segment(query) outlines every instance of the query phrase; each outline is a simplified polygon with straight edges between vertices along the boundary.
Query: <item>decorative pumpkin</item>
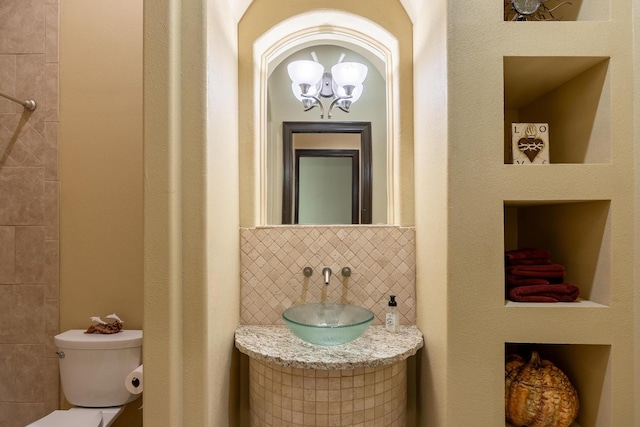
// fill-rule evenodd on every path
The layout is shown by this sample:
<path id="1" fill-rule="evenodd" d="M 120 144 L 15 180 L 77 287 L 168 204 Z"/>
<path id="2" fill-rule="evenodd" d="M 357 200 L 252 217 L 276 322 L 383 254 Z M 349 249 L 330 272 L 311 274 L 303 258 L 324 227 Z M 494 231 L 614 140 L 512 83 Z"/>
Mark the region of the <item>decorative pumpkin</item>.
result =
<path id="1" fill-rule="evenodd" d="M 547 360 L 541 360 L 538 353 L 534 351 L 528 364 L 521 356 L 511 354 L 507 359 L 505 367 L 505 410 L 506 420 L 516 427 L 569 427 L 577 416 L 579 408 L 578 394 L 565 374 L 551 362 Z"/>

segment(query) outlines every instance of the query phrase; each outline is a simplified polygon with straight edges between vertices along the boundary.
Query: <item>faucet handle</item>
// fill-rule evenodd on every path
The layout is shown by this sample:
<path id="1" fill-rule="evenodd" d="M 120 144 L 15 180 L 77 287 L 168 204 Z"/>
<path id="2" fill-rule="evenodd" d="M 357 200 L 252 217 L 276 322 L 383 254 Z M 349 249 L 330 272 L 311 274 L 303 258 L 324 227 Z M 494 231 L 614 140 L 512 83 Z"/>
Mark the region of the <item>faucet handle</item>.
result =
<path id="1" fill-rule="evenodd" d="M 342 276 L 346 277 L 350 277 L 352 272 L 350 268 L 348 267 L 343 267 L 341 271 Z"/>
<path id="2" fill-rule="evenodd" d="M 303 271 L 303 275 L 306 277 L 310 277 L 313 273 L 313 269 L 311 267 L 307 266 L 308 267 L 304 267 Z"/>

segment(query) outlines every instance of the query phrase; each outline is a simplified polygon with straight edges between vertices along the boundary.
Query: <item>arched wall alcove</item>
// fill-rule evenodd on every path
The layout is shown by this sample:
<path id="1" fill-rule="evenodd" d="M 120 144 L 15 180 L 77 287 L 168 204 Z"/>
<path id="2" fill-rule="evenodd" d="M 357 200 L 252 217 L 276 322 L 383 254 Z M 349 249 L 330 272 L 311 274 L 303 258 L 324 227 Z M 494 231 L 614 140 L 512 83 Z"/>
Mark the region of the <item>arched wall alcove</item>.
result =
<path id="1" fill-rule="evenodd" d="M 399 107 L 391 104 L 398 89 L 398 79 L 394 77 L 394 62 L 398 57 L 398 41 L 381 27 L 357 16 L 340 12 L 322 11 L 299 15 L 277 25 L 256 41 L 254 49 L 254 62 L 261 73 L 256 75 L 255 108 L 257 122 L 255 139 L 260 155 L 257 200 L 259 224 L 279 224 L 282 217 L 282 121 L 318 121 L 318 116 L 315 111 L 303 112 L 287 86 L 274 91 L 279 77 L 286 73 L 286 66 L 297 53 L 315 51 L 327 53 L 326 49 L 335 49 L 347 54 L 347 61 L 355 60 L 367 64 L 371 69 L 365 83 L 364 101 L 359 102 L 349 115 L 340 113 L 332 119 L 319 120 L 320 124 L 338 121 L 371 121 L 375 163 L 373 167 L 375 187 L 373 212 L 376 223 L 394 223 L 394 170 L 394 142 L 398 140 L 397 130 L 399 126 L 394 121 L 398 116 L 393 114 Z M 351 29 L 334 25 L 308 26 L 316 22 L 362 22 Z M 360 32 L 355 28 L 368 29 Z"/>
<path id="2" fill-rule="evenodd" d="M 272 2 L 257 0 L 252 3 L 239 24 L 239 42 L 240 166 L 240 226 L 266 225 L 266 148 L 268 136 L 267 112 L 267 82 L 270 74 L 276 66 L 292 53 L 310 46 L 328 44 L 345 47 L 362 55 L 372 62 L 387 82 L 387 165 L 388 223 L 413 226 L 413 191 L 412 48 L 411 22 L 399 2 L 376 1 L 364 8 L 332 1 L 323 3 L 323 8 L 301 7 L 297 10 L 288 3 L 282 8 Z M 390 15 L 394 17 L 391 23 L 381 12 L 390 8 L 401 11 Z M 286 17 L 280 10 L 288 10 Z"/>

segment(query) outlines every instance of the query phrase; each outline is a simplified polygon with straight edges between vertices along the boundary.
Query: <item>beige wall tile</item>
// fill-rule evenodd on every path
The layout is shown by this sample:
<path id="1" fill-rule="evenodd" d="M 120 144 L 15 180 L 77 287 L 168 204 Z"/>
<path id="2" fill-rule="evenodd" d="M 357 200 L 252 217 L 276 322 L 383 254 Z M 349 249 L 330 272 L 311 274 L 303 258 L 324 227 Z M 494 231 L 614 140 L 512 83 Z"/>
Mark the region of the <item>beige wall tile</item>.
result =
<path id="1" fill-rule="evenodd" d="M 0 287 L 0 324 L 3 326 L 0 329 L 0 344 L 40 344 L 44 343 L 44 333 L 45 329 L 44 316 L 45 311 L 44 302 L 44 286 L 40 285 L 5 285 Z"/>
<path id="2" fill-rule="evenodd" d="M 45 381 L 45 361 L 43 357 L 43 345 L 15 345 L 14 350 L 13 373 L 15 378 L 13 395 L 16 402 L 32 403 L 44 401 Z"/>
<path id="3" fill-rule="evenodd" d="M 44 395 L 45 414 L 49 413 L 59 408 L 60 403 L 59 402 L 60 397 L 59 394 L 59 364 L 57 356 L 54 354 L 54 358 L 47 358 L 49 349 L 48 351 L 45 347 L 45 353 L 43 373 Z"/>
<path id="4" fill-rule="evenodd" d="M 57 181 L 59 178 L 59 158 L 58 154 L 59 140 L 59 126 L 58 122 L 45 121 L 44 144 L 44 158 L 45 174 L 44 179 L 48 181 Z"/>
<path id="5" fill-rule="evenodd" d="M 52 338 L 58 329 L 59 294 L 58 183 L 44 183 L 58 180 L 58 33 L 58 0 L 5 0 L 0 3 L 0 90 L 18 98 L 34 98 L 39 106 L 34 112 L 27 112 L 20 104 L 0 98 L 0 215 L 0 338 L 0 425 L 4 427 L 23 427 L 59 407 L 58 361 L 55 356 Z"/>
<path id="6" fill-rule="evenodd" d="M 0 285 L 11 284 L 15 284 L 15 228 L 10 226 L 0 226 Z"/>
<path id="7" fill-rule="evenodd" d="M 59 17 L 59 4 L 47 1 L 45 8 L 45 48 L 46 62 L 51 63 L 58 63 L 58 51 Z"/>
<path id="8" fill-rule="evenodd" d="M 43 166 L 44 148 L 44 137 L 30 125 L 26 124 L 20 131 L 19 135 L 9 153 L 9 156 L 14 166 Z"/>
<path id="9" fill-rule="evenodd" d="M 47 414 L 46 409 L 46 405 L 42 403 L 24 403 L 4 402 L 0 402 L 0 425 L 4 427 L 22 427 L 42 417 Z"/>
<path id="10" fill-rule="evenodd" d="M 413 228 L 389 226 L 359 226 L 355 227 L 274 227 L 241 229 L 241 319 L 244 324 L 281 324 L 281 312 L 292 305 L 310 302 L 328 301 L 354 304 L 364 306 L 372 310 L 376 317 L 374 323 L 381 324 L 386 311 L 389 294 L 396 295 L 401 324 L 415 324 L 415 233 Z M 330 267 L 333 272 L 329 286 L 324 285 L 321 273 L 324 266 Z M 310 265 L 315 273 L 309 278 L 302 276 L 302 269 Z M 345 278 L 339 273 L 345 265 L 352 269 L 351 277 Z"/>
<path id="11" fill-rule="evenodd" d="M 39 133 L 44 134 L 44 114 L 46 111 L 46 87 L 45 64 L 45 56 L 43 53 L 20 55 L 16 57 L 16 97 L 20 99 L 33 99 L 37 102 L 38 107 L 35 111 L 27 113 L 27 120 Z"/>
<path id="12" fill-rule="evenodd" d="M 6 94 L 13 96 L 15 94 L 16 78 L 16 56 L 12 55 L 0 54 L 0 90 Z M 14 102 L 0 97 L 0 114 L 5 113 L 19 113 L 22 108 Z"/>
<path id="13" fill-rule="evenodd" d="M 58 359 L 56 354 L 57 348 L 54 342 L 54 336 L 59 333 L 59 299 L 44 299 L 44 331 L 45 333 L 44 338 L 45 340 L 43 357 L 55 359 L 56 363 Z"/>
<path id="14" fill-rule="evenodd" d="M 0 225 L 42 225 L 44 222 L 44 193 L 43 168 L 0 168 L 0 195 L 2 195 L 3 203 L 0 203 Z"/>
<path id="15" fill-rule="evenodd" d="M 59 240 L 46 240 L 44 243 L 44 268 L 43 279 L 45 287 L 45 298 L 50 299 L 59 299 Z M 55 318 L 57 324 L 58 317 Z"/>
<path id="16" fill-rule="evenodd" d="M 43 283 L 45 258 L 44 255 L 45 228 L 41 226 L 34 226 L 30 227 L 16 227 L 16 255 L 15 259 L 16 265 L 16 284 L 27 283 L 35 284 L 38 283 Z"/>
<path id="17" fill-rule="evenodd" d="M 59 207 L 58 203 L 59 199 L 59 183 L 56 181 L 45 181 L 45 204 L 44 208 L 45 210 L 45 234 L 44 238 L 48 240 L 58 240 L 59 236 Z"/>
<path id="18" fill-rule="evenodd" d="M 59 67 L 58 63 L 45 63 L 45 93 L 42 97 L 43 105 L 43 111 L 49 114 L 54 114 L 57 121 L 57 113 L 59 109 L 59 89 L 58 85 L 59 79 Z M 53 120 L 50 117 L 49 120 Z"/>
<path id="19" fill-rule="evenodd" d="M 32 53 L 44 53 L 45 39 L 45 6 L 43 0 L 5 0 L 0 3 L 0 17 L 4 17 L 0 26 L 0 53 L 13 53 L 17 54 Z"/>

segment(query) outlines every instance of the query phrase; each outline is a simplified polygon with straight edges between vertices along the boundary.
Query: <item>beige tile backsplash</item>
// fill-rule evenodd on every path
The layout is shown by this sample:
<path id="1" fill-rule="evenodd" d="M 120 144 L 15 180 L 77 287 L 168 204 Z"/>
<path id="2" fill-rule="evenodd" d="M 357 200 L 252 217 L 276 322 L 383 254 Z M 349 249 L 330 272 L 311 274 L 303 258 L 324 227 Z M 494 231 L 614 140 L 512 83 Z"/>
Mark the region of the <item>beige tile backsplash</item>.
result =
<path id="1" fill-rule="evenodd" d="M 246 324 L 268 325 L 282 324 L 281 315 L 283 310 L 293 305 L 311 302 L 335 302 L 359 305 L 371 309 L 375 315 L 374 324 L 381 324 L 386 311 L 389 295 L 396 295 L 400 324 L 415 324 L 415 229 L 411 227 L 362 225 L 358 226 L 278 226 L 241 229 L 241 323 Z M 333 271 L 329 287 L 324 284 L 322 273 L 323 267 L 329 267 Z M 352 276 L 347 279 L 341 275 L 342 267 L 350 267 Z M 303 270 L 307 265 L 315 271 L 309 279 L 303 275 Z"/>
<path id="2" fill-rule="evenodd" d="M 0 91 L 21 99 L 34 98 L 38 108 L 30 113 L 16 103 L 0 97 L 0 425 L 4 427 L 22 427 L 58 408 L 59 402 L 58 364 L 53 345 L 53 336 L 58 332 L 59 304 L 59 235 L 58 206 L 59 202 L 58 161 L 58 50 L 59 2 L 46 0 L 7 0 L 0 3 Z"/>

